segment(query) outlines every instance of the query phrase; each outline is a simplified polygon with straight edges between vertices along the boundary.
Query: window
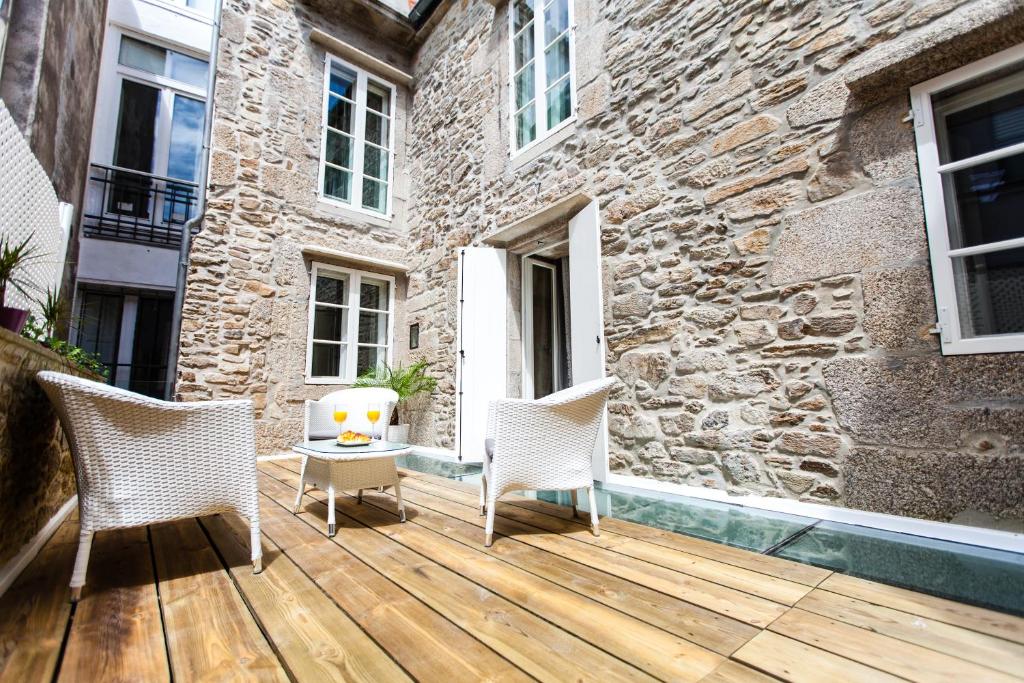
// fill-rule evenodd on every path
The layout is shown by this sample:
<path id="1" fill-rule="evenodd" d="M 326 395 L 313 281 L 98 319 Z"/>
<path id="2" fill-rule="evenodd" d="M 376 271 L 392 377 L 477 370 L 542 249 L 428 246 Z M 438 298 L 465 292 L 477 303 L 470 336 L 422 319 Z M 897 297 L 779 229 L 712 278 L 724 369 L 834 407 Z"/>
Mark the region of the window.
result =
<path id="1" fill-rule="evenodd" d="M 574 38 L 571 0 L 514 0 L 510 9 L 512 120 L 513 149 L 518 151 L 545 137 L 569 119 L 575 111 L 575 90 L 573 81 L 574 61 Z"/>
<path id="2" fill-rule="evenodd" d="M 154 45 L 126 36 L 122 36 L 118 60 L 119 64 L 188 84 L 205 90 L 208 78 L 208 62 L 179 52 Z"/>
<path id="3" fill-rule="evenodd" d="M 925 209 L 943 353 L 954 354 L 1024 351 L 1024 219 L 1024 85 L 1024 46 L 1019 46 L 912 88 L 911 92 Z"/>
<path id="4" fill-rule="evenodd" d="M 375 214 L 390 215 L 390 190 L 393 159 L 393 127 L 395 90 L 393 86 L 370 76 L 365 72 L 334 58 L 328 58 L 325 79 L 320 184 L 320 192 L 323 199 Z"/>
<path id="5" fill-rule="evenodd" d="M 394 302 L 394 281 L 392 277 L 314 263 L 312 267 L 307 358 L 307 381 L 319 383 L 337 383 L 350 382 L 364 372 L 390 360 Z"/>

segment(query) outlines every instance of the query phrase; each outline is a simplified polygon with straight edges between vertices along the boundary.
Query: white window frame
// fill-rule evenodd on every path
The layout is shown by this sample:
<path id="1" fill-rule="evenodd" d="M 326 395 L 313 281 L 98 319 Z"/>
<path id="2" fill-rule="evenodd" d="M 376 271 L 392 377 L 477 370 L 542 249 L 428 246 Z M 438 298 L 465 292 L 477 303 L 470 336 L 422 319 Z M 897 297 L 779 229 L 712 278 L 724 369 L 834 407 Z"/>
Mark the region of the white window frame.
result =
<path id="1" fill-rule="evenodd" d="M 305 372 L 306 384 L 351 384 L 356 378 L 358 346 L 382 346 L 371 344 L 359 344 L 358 339 L 358 323 L 360 311 L 385 312 L 388 316 L 386 359 L 388 365 L 392 363 L 394 344 L 395 299 L 395 278 L 389 275 L 359 270 L 313 261 L 311 268 L 307 323 L 307 342 Z M 346 304 L 336 305 L 349 311 L 346 329 L 346 341 L 340 343 L 349 347 L 346 355 L 345 368 L 340 376 L 313 376 L 312 371 L 312 360 L 314 320 L 316 302 L 315 298 L 317 277 L 321 274 L 327 276 L 339 276 L 347 278 Z M 361 280 L 364 276 L 373 279 L 389 282 L 388 311 L 360 308 L 358 296 Z"/>
<path id="2" fill-rule="evenodd" d="M 551 0 L 535 0 L 535 7 L 540 6 L 540 11 L 535 10 L 532 30 L 534 34 L 534 110 L 537 133 L 533 140 L 520 148 L 516 148 L 516 97 L 515 38 L 514 17 L 516 0 L 511 0 L 508 4 L 508 53 L 509 75 L 508 81 L 510 130 L 509 134 L 510 156 L 514 158 L 532 149 L 557 132 L 575 123 L 577 115 L 576 28 L 574 0 L 567 0 L 569 49 L 570 115 L 552 128 L 547 126 L 546 92 L 549 86 L 546 75 L 546 61 L 544 57 L 544 11 Z"/>
<path id="3" fill-rule="evenodd" d="M 324 65 L 323 98 L 321 114 L 321 143 L 317 184 L 317 196 L 319 201 L 370 216 L 391 220 L 393 216 L 393 204 L 395 145 L 397 110 L 397 89 L 394 84 L 328 52 L 325 56 Z M 331 68 L 334 63 L 356 74 L 356 85 L 353 128 L 353 158 L 351 202 L 345 202 L 324 192 L 324 181 L 326 162 L 326 149 L 328 126 L 328 105 L 330 98 L 330 78 Z M 390 92 L 388 138 L 388 164 L 386 204 L 384 213 L 362 207 L 363 158 L 366 143 L 365 131 L 367 82 L 369 78 Z"/>
<path id="4" fill-rule="evenodd" d="M 1024 60 L 1024 45 L 1019 45 L 912 87 L 910 93 L 920 171 L 926 226 L 932 268 L 942 354 L 949 355 L 1017 352 L 1024 351 L 1024 333 L 1017 333 L 964 337 L 961 331 L 953 267 L 953 258 L 1024 246 L 1024 237 L 960 249 L 951 249 L 942 181 L 942 174 L 1024 152 L 1024 142 L 948 164 L 940 164 L 938 140 L 932 106 L 932 96 L 937 93 Z"/>

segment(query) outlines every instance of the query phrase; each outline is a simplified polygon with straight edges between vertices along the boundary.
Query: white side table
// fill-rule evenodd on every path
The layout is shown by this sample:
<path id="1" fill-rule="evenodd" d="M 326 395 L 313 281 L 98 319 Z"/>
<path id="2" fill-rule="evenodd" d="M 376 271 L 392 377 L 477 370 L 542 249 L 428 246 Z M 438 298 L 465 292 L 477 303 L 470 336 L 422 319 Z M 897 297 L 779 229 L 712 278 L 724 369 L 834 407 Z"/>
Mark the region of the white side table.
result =
<path id="1" fill-rule="evenodd" d="M 297 514 L 307 484 L 328 493 L 328 536 L 332 538 L 336 534 L 335 495 L 337 491 L 358 489 L 358 502 L 362 503 L 362 489 L 394 486 L 401 523 L 406 521 L 395 458 L 411 453 L 412 448 L 407 444 L 379 441 L 361 446 L 341 446 L 334 440 L 325 440 L 301 442 L 295 445 L 292 450 L 303 456 L 302 466 L 295 506 L 293 512 Z"/>

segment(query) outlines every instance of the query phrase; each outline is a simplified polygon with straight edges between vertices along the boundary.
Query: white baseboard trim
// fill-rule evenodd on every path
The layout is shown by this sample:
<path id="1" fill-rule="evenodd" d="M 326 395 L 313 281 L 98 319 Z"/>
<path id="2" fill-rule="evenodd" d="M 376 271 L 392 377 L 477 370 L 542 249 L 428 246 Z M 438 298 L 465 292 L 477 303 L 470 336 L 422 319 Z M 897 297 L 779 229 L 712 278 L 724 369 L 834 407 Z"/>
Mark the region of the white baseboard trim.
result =
<path id="1" fill-rule="evenodd" d="M 301 457 L 299 454 L 289 451 L 280 453 L 257 456 L 257 462 L 264 462 L 281 460 L 294 459 Z"/>
<path id="2" fill-rule="evenodd" d="M 27 544 L 22 547 L 16 556 L 6 563 L 0 570 L 0 598 L 30 562 L 35 558 L 46 543 L 75 508 L 78 502 L 77 495 L 73 495 L 48 521 Z"/>
<path id="3" fill-rule="evenodd" d="M 641 494 L 645 492 L 658 492 L 783 513 L 877 529 L 1019 553 L 1024 553 L 1024 534 L 899 516 L 786 499 L 752 495 L 737 497 L 720 490 L 697 487 L 620 474 L 609 474 L 607 484 L 636 491 Z"/>

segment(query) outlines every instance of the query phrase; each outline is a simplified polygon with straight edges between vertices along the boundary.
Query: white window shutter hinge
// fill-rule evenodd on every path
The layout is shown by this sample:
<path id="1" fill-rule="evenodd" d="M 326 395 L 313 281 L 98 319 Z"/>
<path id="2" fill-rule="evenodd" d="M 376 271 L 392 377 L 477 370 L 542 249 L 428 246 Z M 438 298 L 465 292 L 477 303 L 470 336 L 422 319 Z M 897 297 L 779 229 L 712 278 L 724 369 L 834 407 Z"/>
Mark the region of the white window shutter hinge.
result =
<path id="1" fill-rule="evenodd" d="M 939 334 L 941 343 L 946 344 L 951 343 L 950 328 L 948 320 L 948 310 L 945 306 L 938 309 L 938 320 L 934 326 L 927 331 L 931 334 Z"/>
<path id="2" fill-rule="evenodd" d="M 916 119 L 912 108 L 908 110 L 908 111 L 905 117 L 900 121 L 904 123 L 912 122 Z"/>

